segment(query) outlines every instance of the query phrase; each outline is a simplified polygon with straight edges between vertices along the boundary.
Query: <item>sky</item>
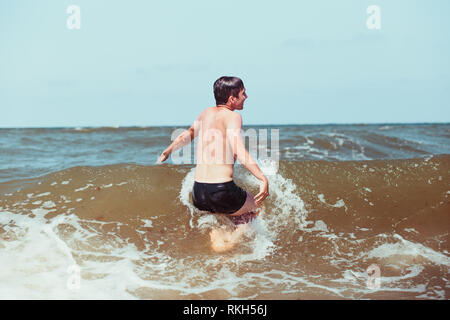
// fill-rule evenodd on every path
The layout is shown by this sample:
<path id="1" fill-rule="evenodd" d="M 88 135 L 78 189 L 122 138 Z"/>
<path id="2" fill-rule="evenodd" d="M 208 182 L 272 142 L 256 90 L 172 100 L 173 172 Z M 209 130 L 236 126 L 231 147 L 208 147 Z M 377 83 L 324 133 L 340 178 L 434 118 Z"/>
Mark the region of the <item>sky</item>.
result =
<path id="1" fill-rule="evenodd" d="M 222 75 L 239 76 L 244 82 L 248 98 L 242 111 L 244 125 L 261 124 L 395 123 L 450 122 L 450 0 L 376 0 L 255 1 L 229 0 L 224 1 L 208 0 L 112 0 L 0 0 L 0 127 L 60 127 L 190 125 L 204 108 L 214 106 L 213 82 Z M 67 23 L 73 16 L 66 9 L 75 4 L 80 10 L 80 29 L 69 29 Z M 380 10 L 379 29 L 369 29 L 367 23 L 377 17 L 366 9 L 375 4 Z"/>

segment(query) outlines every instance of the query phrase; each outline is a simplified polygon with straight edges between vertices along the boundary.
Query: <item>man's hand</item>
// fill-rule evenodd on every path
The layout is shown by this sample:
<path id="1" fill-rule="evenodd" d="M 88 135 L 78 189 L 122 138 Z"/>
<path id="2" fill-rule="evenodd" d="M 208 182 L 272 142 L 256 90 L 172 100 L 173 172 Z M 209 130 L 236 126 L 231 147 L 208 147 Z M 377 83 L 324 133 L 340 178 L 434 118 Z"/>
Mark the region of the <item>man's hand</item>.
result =
<path id="1" fill-rule="evenodd" d="M 169 153 L 165 151 L 163 151 L 159 157 L 156 163 L 160 164 L 161 163 L 165 161 L 169 157 Z"/>
<path id="2" fill-rule="evenodd" d="M 264 176 L 263 180 L 261 180 L 260 185 L 260 192 L 254 197 L 255 201 L 255 203 L 259 206 L 264 201 L 267 196 L 269 196 L 268 181 L 266 177 Z"/>

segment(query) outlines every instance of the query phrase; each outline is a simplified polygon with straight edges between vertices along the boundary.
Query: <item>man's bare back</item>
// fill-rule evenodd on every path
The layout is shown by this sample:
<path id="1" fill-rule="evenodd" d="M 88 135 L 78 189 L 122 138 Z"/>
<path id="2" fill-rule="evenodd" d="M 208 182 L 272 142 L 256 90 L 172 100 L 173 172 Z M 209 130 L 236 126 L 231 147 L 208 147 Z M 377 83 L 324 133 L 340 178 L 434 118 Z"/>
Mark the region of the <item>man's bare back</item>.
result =
<path id="1" fill-rule="evenodd" d="M 227 137 L 227 129 L 229 133 L 233 128 L 234 124 L 240 119 L 239 114 L 224 107 L 211 107 L 204 110 L 198 118 L 199 124 L 199 139 L 197 144 L 196 157 L 195 181 L 209 183 L 217 183 L 233 181 L 233 170 L 235 159 L 231 143 Z"/>

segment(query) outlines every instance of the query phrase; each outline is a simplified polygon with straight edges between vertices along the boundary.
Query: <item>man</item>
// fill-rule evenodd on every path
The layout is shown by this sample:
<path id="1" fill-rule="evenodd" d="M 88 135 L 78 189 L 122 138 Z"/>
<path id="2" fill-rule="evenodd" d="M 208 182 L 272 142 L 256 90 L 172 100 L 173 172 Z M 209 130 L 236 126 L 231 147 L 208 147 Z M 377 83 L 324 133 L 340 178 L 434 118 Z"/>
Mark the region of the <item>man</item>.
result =
<path id="1" fill-rule="evenodd" d="M 217 106 L 207 108 L 200 114 L 192 126 L 177 137 L 169 147 L 163 151 L 158 160 L 160 162 L 165 161 L 172 152 L 191 142 L 195 137 L 200 136 L 196 151 L 197 159 L 192 197 L 194 206 L 201 210 L 233 216 L 239 216 L 246 213 L 258 213 L 260 204 L 269 195 L 267 179 L 246 149 L 241 135 L 242 123 L 242 116 L 235 110 L 242 110 L 247 96 L 242 80 L 236 77 L 221 77 L 214 82 L 214 94 Z M 233 180 L 233 171 L 236 158 L 247 169 L 260 181 L 260 191 L 255 197 L 235 184 Z"/>

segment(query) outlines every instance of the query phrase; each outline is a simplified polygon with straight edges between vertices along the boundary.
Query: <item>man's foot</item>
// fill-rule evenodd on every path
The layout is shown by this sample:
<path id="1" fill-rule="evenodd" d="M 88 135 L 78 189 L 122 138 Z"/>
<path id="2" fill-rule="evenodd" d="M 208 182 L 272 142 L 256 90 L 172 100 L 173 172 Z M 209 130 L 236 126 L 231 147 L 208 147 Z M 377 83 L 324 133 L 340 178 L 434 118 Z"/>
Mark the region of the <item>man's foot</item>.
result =
<path id="1" fill-rule="evenodd" d="M 238 243 L 247 226 L 243 225 L 238 227 L 233 231 L 228 231 L 221 229 L 214 229 L 210 232 L 211 244 L 212 249 L 216 252 L 224 252 L 230 250 Z"/>

